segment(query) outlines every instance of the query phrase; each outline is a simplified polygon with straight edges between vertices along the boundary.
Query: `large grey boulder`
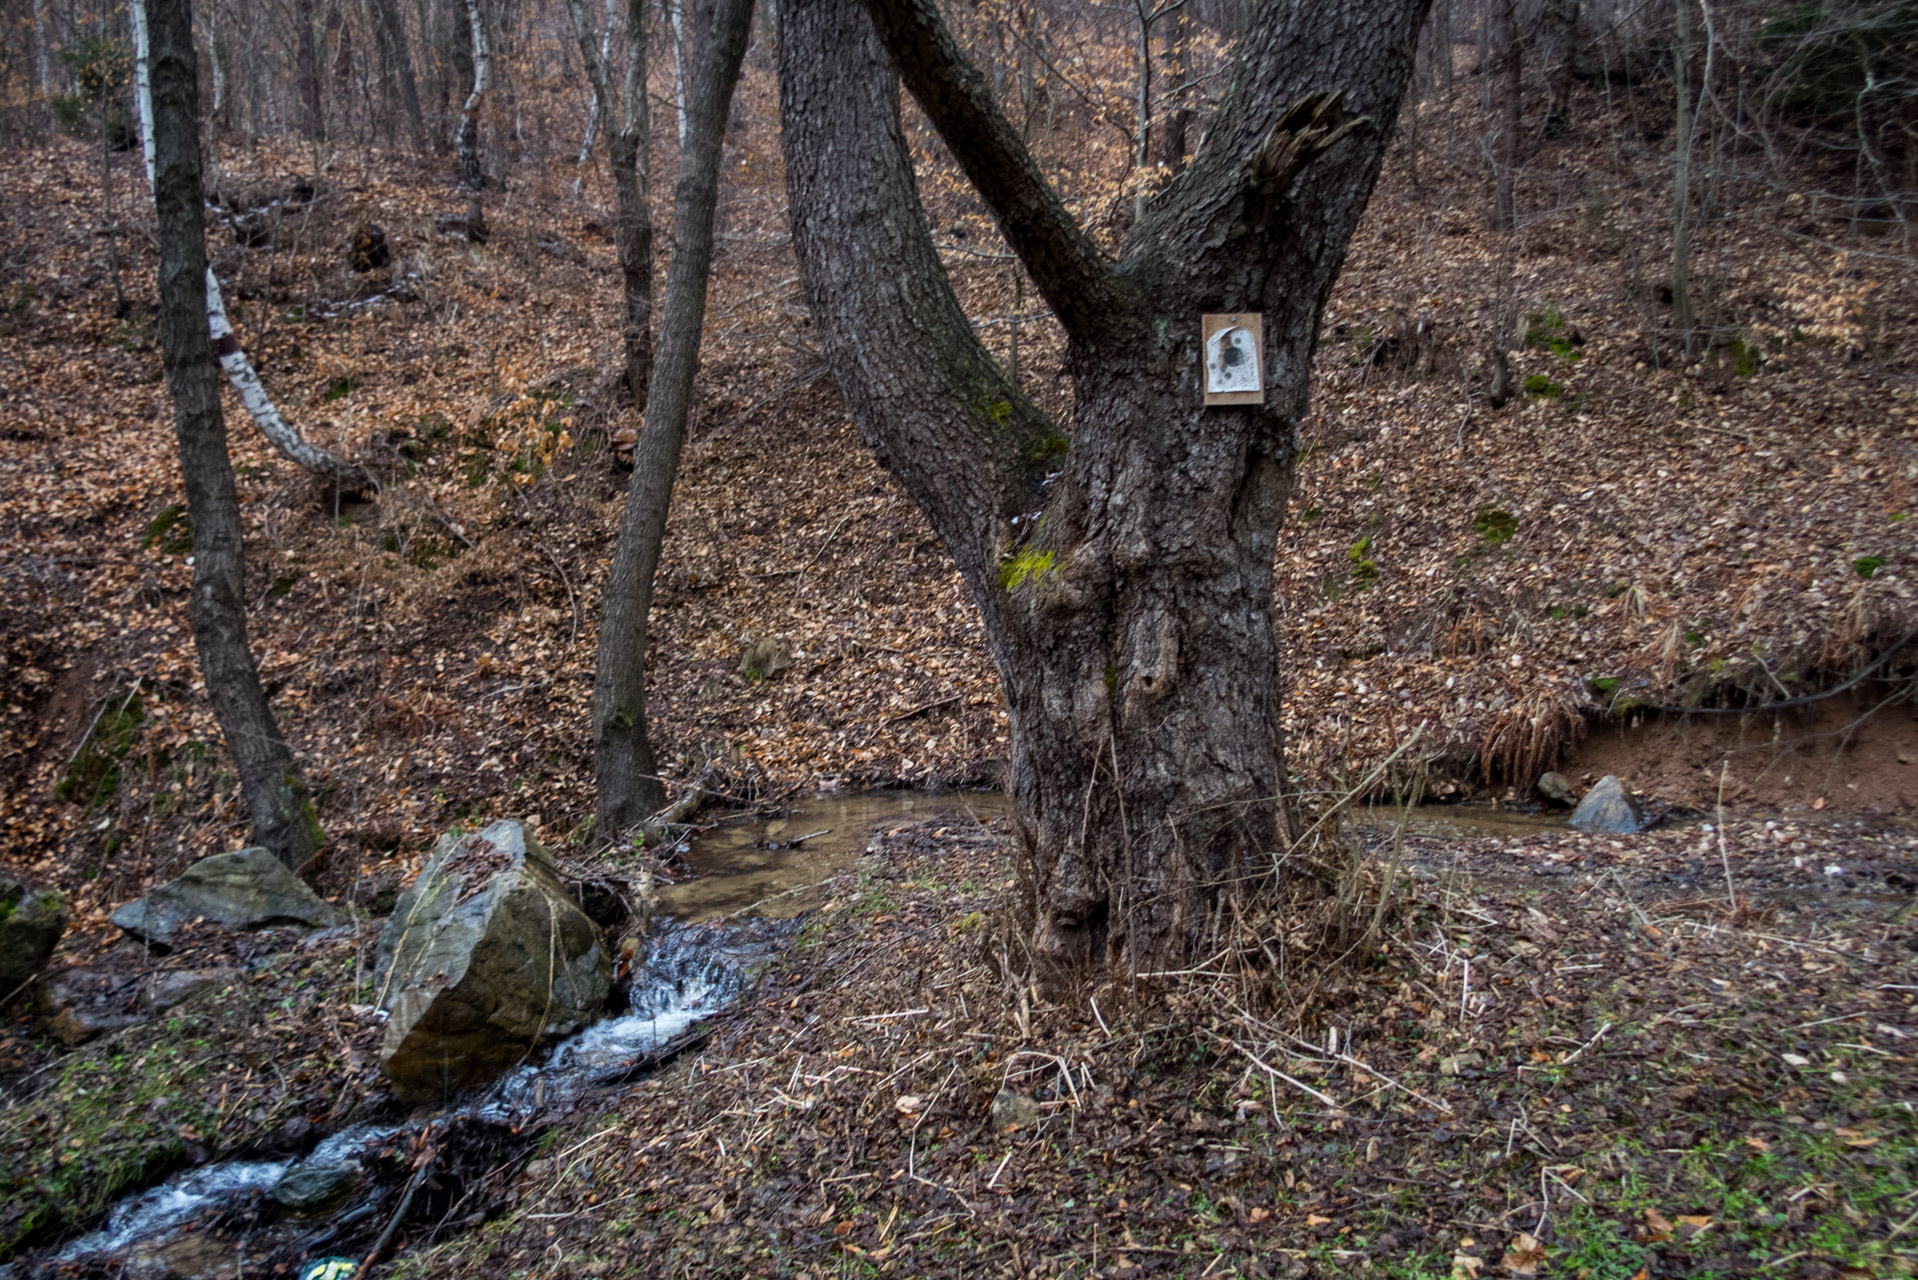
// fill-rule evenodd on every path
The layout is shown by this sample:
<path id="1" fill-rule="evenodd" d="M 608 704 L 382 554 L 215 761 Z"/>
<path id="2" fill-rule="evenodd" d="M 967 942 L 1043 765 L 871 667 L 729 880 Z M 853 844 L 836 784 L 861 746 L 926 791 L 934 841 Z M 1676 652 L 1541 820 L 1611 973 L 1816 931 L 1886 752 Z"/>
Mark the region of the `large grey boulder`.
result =
<path id="1" fill-rule="evenodd" d="M 119 908 L 110 916 L 114 925 L 153 944 L 169 945 L 181 927 L 195 918 L 203 918 L 231 928 L 255 928 L 285 922 L 325 928 L 335 923 L 334 910 L 264 847 L 255 847 L 208 857 L 188 868 L 180 877 Z"/>
<path id="2" fill-rule="evenodd" d="M 0 1003 L 4 1003 L 27 983 L 46 964 L 67 926 L 69 914 L 62 896 L 52 891 L 36 891 L 11 878 L 0 877 Z"/>
<path id="3" fill-rule="evenodd" d="M 1634 834 L 1645 828 L 1645 814 L 1637 801 L 1615 775 L 1606 775 L 1581 800 L 1570 821 L 1572 828 L 1585 832 L 1615 834 Z"/>
<path id="4" fill-rule="evenodd" d="M 381 935 L 375 973 L 375 1001 L 388 1018 L 380 1063 L 405 1101 L 426 1101 L 486 1081 L 539 1045 L 570 1034 L 596 1019 L 604 1009 L 611 984 L 611 958 L 602 932 L 571 898 L 564 880 L 532 835 L 519 821 L 501 820 L 474 834 L 442 836 L 415 882 L 401 895 Z"/>

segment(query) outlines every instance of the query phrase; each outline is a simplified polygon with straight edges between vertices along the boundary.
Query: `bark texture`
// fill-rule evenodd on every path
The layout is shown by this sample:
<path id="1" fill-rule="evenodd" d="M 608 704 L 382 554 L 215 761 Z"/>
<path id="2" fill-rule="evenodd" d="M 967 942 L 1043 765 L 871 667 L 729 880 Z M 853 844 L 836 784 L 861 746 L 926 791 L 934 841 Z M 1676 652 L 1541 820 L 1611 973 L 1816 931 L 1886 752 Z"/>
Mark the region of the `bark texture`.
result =
<path id="1" fill-rule="evenodd" d="M 650 387 L 614 559 L 609 572 L 596 659 L 593 711 L 598 832 L 616 840 L 662 806 L 664 798 L 646 728 L 644 677 L 650 601 L 689 413 L 705 307 L 725 126 L 751 27 L 753 0 L 719 0 L 708 38 L 702 46 L 688 105 L 689 133 L 675 188 L 674 243 Z"/>
<path id="2" fill-rule="evenodd" d="M 780 9 L 781 108 L 794 238 L 810 303 L 856 423 L 943 536 L 982 611 L 1013 723 L 1011 782 L 1033 877 L 1036 951 L 1060 963 L 1111 961 L 1140 970 L 1204 944 L 1225 891 L 1272 875 L 1284 814 L 1272 564 L 1321 311 L 1373 183 L 1409 74 L 1425 0 L 1262 5 L 1250 28 L 1241 69 L 1197 158 L 1132 228 L 1118 262 L 1107 262 L 1073 221 L 925 0 L 817 0 Z M 1019 396 L 966 326 L 929 238 L 901 128 L 888 56 L 975 186 L 1067 331 L 1076 408 L 1068 437 Z M 1262 311 L 1267 400 L 1256 407 L 1202 408 L 1200 314 Z"/>
<path id="3" fill-rule="evenodd" d="M 207 322 L 204 208 L 197 126 L 197 72 L 189 0 L 151 0 L 150 71 L 160 263 L 161 332 L 166 374 L 171 392 L 194 549 L 191 621 L 207 689 L 246 796 L 256 840 L 290 866 L 298 867 L 314 854 L 321 838 L 305 784 L 266 700 L 246 636 L 242 526 L 219 397 L 218 378 Z"/>

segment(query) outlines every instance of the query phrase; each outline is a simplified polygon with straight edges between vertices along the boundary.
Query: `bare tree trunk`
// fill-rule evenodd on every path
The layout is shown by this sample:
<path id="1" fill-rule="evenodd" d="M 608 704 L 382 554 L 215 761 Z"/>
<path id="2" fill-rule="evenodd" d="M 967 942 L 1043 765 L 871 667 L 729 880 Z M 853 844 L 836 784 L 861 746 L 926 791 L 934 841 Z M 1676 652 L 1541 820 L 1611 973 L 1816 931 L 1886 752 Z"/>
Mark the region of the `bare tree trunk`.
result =
<path id="1" fill-rule="evenodd" d="M 689 134 L 687 85 L 685 67 L 689 62 L 683 9 L 686 0 L 667 0 L 667 10 L 671 28 L 674 65 L 675 103 L 677 119 L 677 140 L 682 152 L 687 147 Z"/>
<path id="2" fill-rule="evenodd" d="M 585 169 L 590 159 L 593 145 L 596 140 L 605 106 L 596 87 L 591 98 L 588 122 L 576 163 L 576 175 L 573 191 L 576 200 L 582 196 Z M 616 23 L 616 0 L 607 0 L 605 24 L 598 41 L 598 55 L 602 68 L 609 55 L 613 30 Z M 579 14 L 575 13 L 575 23 L 577 27 Z"/>
<path id="3" fill-rule="evenodd" d="M 481 158 L 479 135 L 479 110 L 490 79 L 490 51 L 477 0 L 465 0 L 470 30 L 473 66 L 472 88 L 463 105 L 456 142 L 460 163 L 462 185 L 475 192 L 484 189 L 486 178 Z"/>
<path id="4" fill-rule="evenodd" d="M 1676 102 L 1674 136 L 1672 273 L 1673 323 L 1680 340 L 1685 361 L 1695 356 L 1696 326 L 1691 289 L 1689 254 L 1691 233 L 1693 117 L 1689 77 L 1692 54 L 1690 0 L 1677 0 L 1675 11 L 1675 36 L 1673 50 L 1673 73 Z"/>
<path id="5" fill-rule="evenodd" d="M 423 110 L 410 45 L 396 0 L 372 0 L 376 21 L 376 32 L 393 63 L 395 76 L 409 124 L 411 144 L 416 153 L 424 148 L 426 133 Z"/>
<path id="6" fill-rule="evenodd" d="M 1134 206 L 1134 221 L 1143 217 L 1148 198 L 1145 185 L 1147 168 L 1150 164 L 1152 61 L 1150 43 L 1151 25 L 1154 17 L 1153 0 L 1134 0 L 1137 23 L 1137 42 L 1138 72 L 1136 90 L 1136 132 L 1134 156 L 1134 179 L 1138 184 Z"/>
<path id="7" fill-rule="evenodd" d="M 1521 110 L 1521 48 L 1518 28 L 1516 0 L 1494 0 L 1500 83 L 1500 112 L 1494 155 L 1496 193 L 1493 222 L 1494 229 L 1508 233 L 1516 230 L 1516 179 L 1518 163 Z"/>
<path id="8" fill-rule="evenodd" d="M 358 492 L 376 491 L 380 484 L 368 471 L 305 439 L 280 413 L 247 358 L 227 317 L 220 285 L 209 263 L 202 293 L 210 340 L 219 363 L 256 426 L 274 447 L 294 463 L 339 485 L 343 489 Z M 146 11 L 141 0 L 132 0 L 132 22 L 135 38 L 135 99 L 139 116 L 146 173 L 157 198 L 156 124 L 150 76 Z"/>
<path id="9" fill-rule="evenodd" d="M 1279 875 L 1284 785 L 1272 568 L 1321 312 L 1375 179 L 1410 71 L 1425 0 L 1267 0 L 1207 140 L 1177 189 L 1151 204 L 1110 263 L 1069 215 L 944 28 L 934 1 L 834 0 L 781 6 L 781 121 L 794 241 L 810 306 L 855 423 L 937 529 L 979 606 L 1012 716 L 1011 788 L 1031 869 L 1036 952 L 1061 963 L 1110 960 L 1142 969 L 1205 944 L 1225 897 Z M 1068 438 L 1016 391 L 967 325 L 931 243 L 899 120 L 898 91 L 880 40 L 1067 332 L 1075 427 Z M 1204 407 L 1202 312 L 1262 313 L 1263 404 Z"/>
<path id="10" fill-rule="evenodd" d="M 719 174 L 726 122 L 751 27 L 753 0 L 719 0 L 698 62 L 689 105 L 690 129 L 675 188 L 674 245 L 660 327 L 660 339 L 615 554 L 609 573 L 597 653 L 593 707 L 598 832 L 616 840 L 661 806 L 664 798 L 646 728 L 644 675 L 650 601 L 691 403 L 713 246 Z"/>
<path id="11" fill-rule="evenodd" d="M 32 0 L 32 16 L 34 32 L 36 82 L 43 106 L 53 94 L 53 85 L 51 73 L 51 53 L 45 13 L 46 0 Z"/>
<path id="12" fill-rule="evenodd" d="M 627 72 L 623 93 L 623 117 L 620 129 L 607 139 L 618 204 L 617 244 L 621 269 L 624 306 L 623 340 L 625 359 L 624 379 L 636 409 L 646 406 L 652 357 L 651 336 L 653 231 L 650 213 L 649 174 L 650 113 L 646 90 L 648 39 L 646 0 L 627 0 Z M 610 121 L 616 110 L 601 51 L 596 49 L 581 0 L 567 0 L 599 115 Z"/>
<path id="13" fill-rule="evenodd" d="M 325 139 L 325 127 L 319 62 L 314 32 L 315 18 L 312 0 L 295 0 L 293 7 L 295 26 L 296 74 L 303 111 L 303 126 L 308 137 L 317 140 Z"/>
<path id="14" fill-rule="evenodd" d="M 1171 87 L 1166 96 L 1171 104 L 1164 114 L 1160 142 L 1160 162 L 1174 178 L 1184 169 L 1192 111 L 1190 106 L 1193 90 L 1190 82 L 1193 72 L 1190 44 L 1190 20 L 1182 7 L 1167 16 L 1170 28 L 1166 36 L 1167 50 L 1166 74 Z"/>
<path id="15" fill-rule="evenodd" d="M 208 692 L 248 803 L 255 839 L 295 868 L 309 860 L 323 839 L 302 777 L 267 702 L 246 638 L 242 527 L 207 324 L 205 237 L 198 134 L 197 72 L 189 0 L 153 0 L 151 30 L 151 92 L 160 262 L 161 332 L 167 376 L 172 399 L 194 549 L 191 621 Z M 134 0 L 139 27 L 146 30 L 141 0 Z"/>

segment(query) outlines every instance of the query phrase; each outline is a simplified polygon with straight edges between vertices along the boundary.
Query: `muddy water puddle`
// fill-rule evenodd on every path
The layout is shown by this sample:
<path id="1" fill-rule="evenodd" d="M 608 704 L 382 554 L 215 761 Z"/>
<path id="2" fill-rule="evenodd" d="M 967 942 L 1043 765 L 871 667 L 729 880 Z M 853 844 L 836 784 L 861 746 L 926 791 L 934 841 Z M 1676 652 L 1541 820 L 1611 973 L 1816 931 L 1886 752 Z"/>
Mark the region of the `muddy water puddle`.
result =
<path id="1" fill-rule="evenodd" d="M 1405 820 L 1408 835 L 1448 838 L 1496 837 L 1507 838 L 1569 830 L 1570 811 L 1528 811 L 1513 809 L 1495 809 L 1488 805 L 1420 805 L 1413 808 L 1409 817 L 1397 806 L 1378 804 L 1353 810 L 1357 824 L 1368 828 L 1391 831 Z"/>
<path id="2" fill-rule="evenodd" d="M 936 792 L 903 790 L 818 795 L 802 801 L 782 817 L 721 826 L 694 838 L 685 856 L 694 878 L 661 887 L 656 913 L 690 924 L 744 913 L 775 919 L 789 918 L 820 904 L 825 880 L 852 867 L 877 836 L 936 817 L 973 824 L 1009 813 L 1009 798 L 997 791 Z"/>

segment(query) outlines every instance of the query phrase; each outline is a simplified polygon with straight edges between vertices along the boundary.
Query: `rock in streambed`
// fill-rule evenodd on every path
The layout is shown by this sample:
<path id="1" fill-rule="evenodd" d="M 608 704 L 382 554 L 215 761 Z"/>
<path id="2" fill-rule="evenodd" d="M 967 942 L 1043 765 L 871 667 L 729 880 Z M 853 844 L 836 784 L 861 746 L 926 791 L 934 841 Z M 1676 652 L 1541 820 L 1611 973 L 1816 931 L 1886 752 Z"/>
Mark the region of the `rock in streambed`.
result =
<path id="1" fill-rule="evenodd" d="M 374 985 L 378 1005 L 389 1018 L 381 1051 L 382 1066 L 402 1100 L 418 1103 L 484 1082 L 527 1056 L 532 1049 L 571 1034 L 597 1019 L 606 1004 L 611 981 L 611 957 L 601 929 L 578 907 L 557 869 L 522 822 L 502 819 L 475 833 L 442 836 L 415 882 L 400 896 L 381 936 Z"/>

